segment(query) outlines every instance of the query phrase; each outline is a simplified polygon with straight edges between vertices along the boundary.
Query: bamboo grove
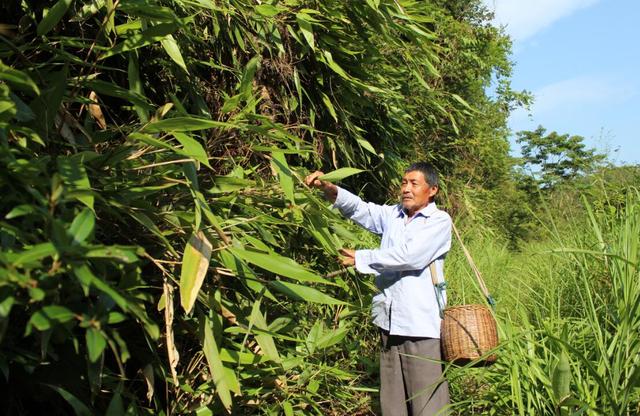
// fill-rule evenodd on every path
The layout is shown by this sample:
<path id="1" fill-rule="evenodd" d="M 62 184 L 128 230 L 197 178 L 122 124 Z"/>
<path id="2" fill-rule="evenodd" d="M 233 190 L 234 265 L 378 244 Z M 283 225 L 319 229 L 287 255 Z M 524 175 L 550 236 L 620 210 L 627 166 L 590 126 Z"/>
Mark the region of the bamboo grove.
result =
<path id="1" fill-rule="evenodd" d="M 224 414 L 367 414 L 376 382 L 372 373 L 375 336 L 366 325 L 372 284 L 335 264 L 336 249 L 372 240 L 339 217 L 300 181 L 309 170 L 321 168 L 378 203 L 392 198 L 401 167 L 419 157 L 436 163 L 452 185 L 476 179 L 488 192 L 502 185 L 509 170 L 506 116 L 527 97 L 509 89 L 509 40 L 488 23 L 490 17 L 477 1 L 339 1 L 153 0 L 33 1 L 4 1 L 0 7 L 0 362 L 4 409 L 15 414 L 47 410 L 49 414 Z M 491 98 L 485 91 L 493 80 L 497 86 Z"/>

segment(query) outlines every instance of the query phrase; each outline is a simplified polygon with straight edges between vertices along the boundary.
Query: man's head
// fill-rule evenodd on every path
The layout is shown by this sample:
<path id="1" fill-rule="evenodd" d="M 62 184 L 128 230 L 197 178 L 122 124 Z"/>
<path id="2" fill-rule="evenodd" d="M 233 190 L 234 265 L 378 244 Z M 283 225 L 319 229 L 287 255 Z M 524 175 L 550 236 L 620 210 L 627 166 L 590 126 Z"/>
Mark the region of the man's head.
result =
<path id="1" fill-rule="evenodd" d="M 418 162 L 413 164 L 406 169 L 402 180 L 401 191 L 401 199 L 403 207 L 408 215 L 412 216 L 418 211 L 427 206 L 434 198 L 439 189 L 439 180 L 438 173 L 432 165 L 426 162 Z"/>

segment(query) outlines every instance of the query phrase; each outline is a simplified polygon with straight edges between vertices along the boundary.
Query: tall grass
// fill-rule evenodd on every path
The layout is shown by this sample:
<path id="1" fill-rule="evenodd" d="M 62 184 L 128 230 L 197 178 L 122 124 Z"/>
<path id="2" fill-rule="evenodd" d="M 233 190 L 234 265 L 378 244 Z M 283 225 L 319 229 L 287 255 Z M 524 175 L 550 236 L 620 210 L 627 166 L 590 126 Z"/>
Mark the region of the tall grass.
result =
<path id="1" fill-rule="evenodd" d="M 496 414 L 541 415 L 546 414 L 631 415 L 640 412 L 640 277 L 639 268 L 640 218 L 640 192 L 631 189 L 624 203 L 613 207 L 607 204 L 592 204 L 599 208 L 594 210 L 590 201 L 583 199 L 584 215 L 570 218 L 548 217 L 547 233 L 515 253 L 508 251 L 505 243 L 481 232 L 468 233 L 466 237 L 490 288 L 498 300 L 497 315 L 501 339 L 500 359 L 493 367 L 480 369 L 453 369 L 449 371 L 456 411 L 460 414 Z M 448 278 L 452 287 L 452 303 L 479 301 L 471 283 L 472 278 L 461 254 L 455 248 L 450 255 Z"/>

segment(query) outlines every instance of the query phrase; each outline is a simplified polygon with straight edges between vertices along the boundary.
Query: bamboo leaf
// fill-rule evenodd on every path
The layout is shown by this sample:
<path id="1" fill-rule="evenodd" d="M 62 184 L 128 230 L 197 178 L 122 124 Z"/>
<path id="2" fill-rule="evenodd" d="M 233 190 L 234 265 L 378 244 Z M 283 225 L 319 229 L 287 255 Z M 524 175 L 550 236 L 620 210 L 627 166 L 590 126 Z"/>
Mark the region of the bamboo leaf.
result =
<path id="1" fill-rule="evenodd" d="M 336 182 L 351 176 L 365 171 L 361 169 L 346 167 L 348 168 L 341 168 L 323 175 L 318 178 L 323 181 Z"/>
<path id="2" fill-rule="evenodd" d="M 88 236 L 92 233 L 95 225 L 95 216 L 90 209 L 83 209 L 74 219 L 69 229 L 70 234 L 73 236 L 73 240 L 75 244 L 78 244 L 84 242 Z"/>
<path id="3" fill-rule="evenodd" d="M 116 392 L 113 396 L 105 413 L 105 416 L 121 416 L 125 414 L 125 410 L 121 395 Z"/>
<path id="4" fill-rule="evenodd" d="M 175 23 L 163 23 L 151 27 L 144 31 L 130 36 L 123 42 L 113 47 L 106 50 L 100 55 L 98 59 L 103 59 L 129 51 L 130 51 L 162 41 L 166 37 L 176 31 L 180 27 Z"/>
<path id="5" fill-rule="evenodd" d="M 168 35 L 160 41 L 163 47 L 172 60 L 186 72 L 189 73 L 182 55 L 180 51 L 179 47 L 175 39 L 172 35 Z"/>
<path id="6" fill-rule="evenodd" d="M 42 243 L 33 246 L 30 248 L 21 252 L 14 253 L 10 253 L 6 255 L 8 261 L 15 266 L 24 266 L 30 263 L 40 260 L 44 258 L 53 256 L 57 254 L 57 251 L 55 247 L 52 243 Z"/>
<path id="7" fill-rule="evenodd" d="M 282 11 L 281 9 L 275 6 L 268 4 L 260 4 L 256 6 L 255 7 L 255 11 L 259 14 L 266 17 L 271 17 L 275 16 Z"/>
<path id="8" fill-rule="evenodd" d="M 146 97 L 136 92 L 125 89 L 113 83 L 97 80 L 90 80 L 85 83 L 86 87 L 94 90 L 98 93 L 104 96 L 109 96 L 123 99 L 148 111 L 154 110 L 153 108 L 149 103 Z"/>
<path id="9" fill-rule="evenodd" d="M 47 386 L 51 388 L 57 392 L 63 397 L 65 401 L 70 404 L 74 411 L 77 416 L 92 416 L 95 414 L 90 409 L 75 396 L 64 389 L 60 387 L 52 385 L 47 384 Z"/>
<path id="10" fill-rule="evenodd" d="M 36 95 L 40 95 L 40 91 L 38 87 L 35 83 L 28 75 L 23 72 L 6 65 L 0 61 L 0 79 L 8 83 L 12 87 L 23 91 L 35 93 Z"/>
<path id="11" fill-rule="evenodd" d="M 336 305 L 341 304 L 347 304 L 344 302 L 336 299 L 319 291 L 319 290 L 306 286 L 291 283 L 282 281 L 269 281 L 269 286 L 295 300 L 310 302 L 315 303 Z"/>
<path id="12" fill-rule="evenodd" d="M 272 159 L 271 163 L 274 168 L 278 174 L 278 178 L 281 186 L 285 195 L 291 204 L 295 205 L 293 176 L 285 157 L 282 152 L 272 152 Z"/>
<path id="13" fill-rule="evenodd" d="M 128 55 L 128 65 L 127 69 L 129 86 L 129 90 L 144 98 L 144 91 L 140 77 L 138 56 L 137 51 L 131 51 Z M 147 109 L 143 106 L 134 103 L 134 107 L 139 118 L 142 123 L 146 123 L 148 120 L 148 116 Z"/>
<path id="14" fill-rule="evenodd" d="M 174 132 L 173 135 L 183 146 L 179 151 L 180 154 L 190 157 L 210 168 L 212 168 L 209 162 L 207 153 L 202 145 L 195 139 L 187 134 Z"/>
<path id="15" fill-rule="evenodd" d="M 101 356 L 103 351 L 106 346 L 106 340 L 103 335 L 98 329 L 94 328 L 88 328 L 85 334 L 85 338 L 88 355 L 91 362 L 96 362 Z"/>
<path id="16" fill-rule="evenodd" d="M 321 93 L 323 103 L 324 103 L 329 112 L 333 119 L 337 122 L 338 120 L 336 112 L 334 107 L 329 98 L 325 93 Z"/>
<path id="17" fill-rule="evenodd" d="M 315 40 L 313 32 L 313 28 L 311 22 L 310 23 L 311 17 L 304 13 L 296 13 L 296 20 L 302 33 L 304 38 L 311 49 L 315 51 Z"/>
<path id="18" fill-rule="evenodd" d="M 258 70 L 261 59 L 260 54 L 250 59 L 246 66 L 239 86 L 239 93 L 242 94 L 246 98 L 252 95 L 253 83 L 256 71 Z"/>
<path id="19" fill-rule="evenodd" d="M 38 36 L 42 36 L 48 33 L 64 16 L 71 4 L 72 4 L 73 0 L 59 0 L 48 12 L 38 25 L 36 30 Z"/>
<path id="20" fill-rule="evenodd" d="M 275 274 L 291 278 L 295 280 L 306 282 L 313 282 L 333 285 L 335 284 L 309 271 L 291 259 L 274 253 L 265 253 L 237 248 L 227 248 L 234 256 Z"/>
<path id="21" fill-rule="evenodd" d="M 194 117 L 174 117 L 176 118 L 165 119 L 148 124 L 141 130 L 145 132 L 153 133 L 169 131 L 174 132 L 181 132 L 201 130 L 216 128 L 226 129 L 234 126 L 229 123 Z"/>
<path id="22" fill-rule="evenodd" d="M 85 256 L 89 258 L 96 258 L 111 259 L 126 263 L 135 263 L 139 260 L 136 254 L 136 250 L 135 248 L 120 246 L 95 246 L 85 251 Z"/>
<path id="23" fill-rule="evenodd" d="M 30 319 L 27 328 L 28 332 L 30 324 L 40 331 L 44 331 L 50 328 L 54 324 L 58 324 L 68 322 L 74 318 L 74 313 L 65 307 L 57 305 L 49 305 L 34 313 Z"/>
<path id="24" fill-rule="evenodd" d="M 271 360 L 277 363 L 282 361 L 272 336 L 264 331 L 268 330 L 268 325 L 265 317 L 260 310 L 260 298 L 253 305 L 251 314 L 249 320 L 249 331 L 254 325 L 260 331 L 256 331 L 255 338 L 263 353 Z"/>
<path id="25" fill-rule="evenodd" d="M 227 411 L 230 411 L 232 404 L 232 399 L 229 387 L 226 382 L 224 368 L 215 339 L 212 329 L 212 323 L 206 316 L 203 320 L 203 330 L 204 334 L 203 339 L 203 351 L 209 367 L 210 374 L 216 387 L 216 392 Z"/>
<path id="26" fill-rule="evenodd" d="M 180 292 L 181 304 L 186 313 L 190 312 L 194 305 L 208 269 L 212 250 L 212 245 L 201 230 L 197 234 L 193 234 L 185 247 L 182 262 L 180 281 Z"/>
<path id="27" fill-rule="evenodd" d="M 90 192 L 91 190 L 91 186 L 81 157 L 75 156 L 68 157 L 58 157 L 57 161 L 58 171 L 64 182 L 69 188 L 71 190 L 89 191 L 88 193 L 78 194 L 75 199 L 77 199 L 88 207 L 93 211 L 94 197 Z"/>

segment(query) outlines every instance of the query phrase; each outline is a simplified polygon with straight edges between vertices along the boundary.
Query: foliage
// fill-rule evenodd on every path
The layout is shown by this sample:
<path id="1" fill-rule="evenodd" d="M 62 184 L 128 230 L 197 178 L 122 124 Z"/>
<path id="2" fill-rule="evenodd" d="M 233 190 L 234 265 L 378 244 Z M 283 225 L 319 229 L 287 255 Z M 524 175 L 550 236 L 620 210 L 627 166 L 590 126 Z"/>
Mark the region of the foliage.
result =
<path id="1" fill-rule="evenodd" d="M 606 156 L 596 153 L 595 149 L 588 149 L 583 142 L 584 138 L 580 136 L 569 136 L 569 134 L 560 135 L 556 131 L 546 134 L 546 128 L 540 126 L 534 131 L 522 131 L 517 133 L 517 143 L 521 144 L 522 160 L 522 168 L 539 176 L 538 183 L 544 189 L 549 189 L 563 182 L 570 181 L 582 175 L 593 172 L 605 160 Z"/>
<path id="2" fill-rule="evenodd" d="M 550 207 L 549 216 L 540 220 L 549 225 L 543 240 L 528 243 L 518 254 L 506 250 L 506 243 L 489 238 L 476 240 L 469 234 L 473 252 L 478 253 L 489 286 L 499 301 L 497 313 L 501 340 L 498 363 L 491 368 L 477 369 L 465 368 L 449 370 L 458 414 L 635 414 L 640 406 L 638 356 L 640 348 L 636 335 L 640 322 L 637 310 L 640 295 L 638 259 L 640 194 L 637 189 L 627 188 L 624 205 L 616 206 L 605 201 L 582 199 L 584 210 L 578 215 L 565 219 Z M 468 279 L 462 256 L 454 250 L 454 261 L 449 262 L 449 278 L 454 293 L 459 292 L 460 278 Z M 594 211 L 592 206 L 604 206 L 612 208 Z M 476 292 L 470 292 L 466 297 L 474 297 Z"/>

